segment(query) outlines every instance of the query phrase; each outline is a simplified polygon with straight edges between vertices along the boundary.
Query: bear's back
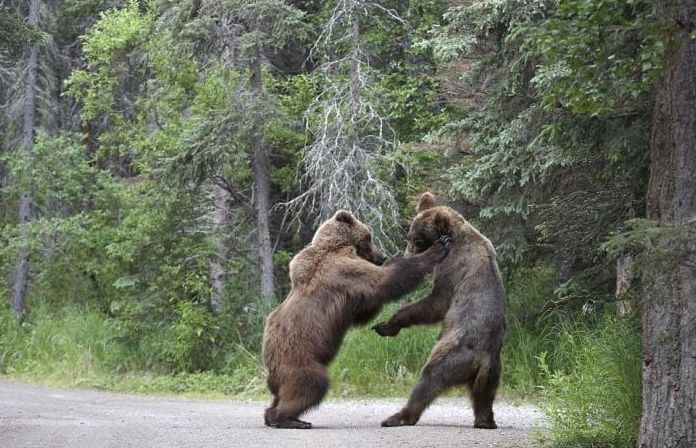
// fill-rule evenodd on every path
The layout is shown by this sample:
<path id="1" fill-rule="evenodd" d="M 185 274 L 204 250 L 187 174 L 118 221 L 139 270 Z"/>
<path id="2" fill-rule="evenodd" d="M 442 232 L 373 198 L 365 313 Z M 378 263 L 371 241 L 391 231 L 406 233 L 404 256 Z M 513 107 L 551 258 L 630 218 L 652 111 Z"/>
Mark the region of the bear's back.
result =
<path id="1" fill-rule="evenodd" d="M 456 211 L 447 207 L 450 218 L 456 226 L 453 233 L 457 234 L 456 238 L 467 242 L 450 254 L 441 270 L 446 270 L 447 282 L 451 287 L 452 296 L 450 308 L 444 320 L 445 328 L 457 329 L 466 341 L 486 351 L 496 351 L 500 349 L 506 328 L 505 303 L 505 289 L 497 262 L 496 252 L 490 240 L 482 234 Z"/>

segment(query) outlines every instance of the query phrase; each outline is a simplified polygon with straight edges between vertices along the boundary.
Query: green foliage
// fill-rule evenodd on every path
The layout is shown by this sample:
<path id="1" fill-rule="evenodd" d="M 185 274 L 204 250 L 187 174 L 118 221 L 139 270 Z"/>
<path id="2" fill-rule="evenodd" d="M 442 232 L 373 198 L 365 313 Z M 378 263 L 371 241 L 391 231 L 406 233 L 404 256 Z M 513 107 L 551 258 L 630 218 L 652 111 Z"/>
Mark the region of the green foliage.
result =
<path id="1" fill-rule="evenodd" d="M 439 100 L 435 82 L 428 74 L 417 71 L 416 67 L 405 62 L 396 62 L 390 65 L 388 72 L 379 80 L 379 88 L 383 93 L 383 101 L 388 105 L 386 112 L 390 119 L 391 126 L 401 142 L 412 142 L 417 141 L 432 130 L 444 126 L 449 116 L 443 104 L 439 104 Z"/>
<path id="2" fill-rule="evenodd" d="M 104 113 L 114 120 L 118 120 L 120 116 L 112 110 L 116 102 L 116 94 L 120 76 L 127 75 L 132 68 L 128 63 L 128 54 L 145 39 L 152 25 L 152 17 L 148 14 L 141 14 L 138 0 L 130 0 L 125 7 L 100 13 L 100 19 L 83 38 L 83 51 L 89 65 L 89 70 L 75 70 L 66 82 L 70 91 L 83 105 L 82 117 L 87 121 L 97 118 Z"/>
<path id="3" fill-rule="evenodd" d="M 642 403 L 640 340 L 638 329 L 632 322 L 607 316 L 598 321 L 596 327 L 589 327 L 581 320 L 562 324 L 555 334 L 557 347 L 555 351 L 557 357 L 562 356 L 562 362 L 557 363 L 557 367 L 550 367 L 545 352 L 538 358 L 545 380 L 542 388 L 543 398 L 542 406 L 552 425 L 551 437 L 556 446 L 571 447 L 635 447 L 640 420 Z"/>
<path id="4" fill-rule="evenodd" d="M 433 135 L 449 147 L 454 159 L 448 170 L 451 194 L 473 204 L 474 214 L 470 216 L 493 241 L 504 265 L 516 268 L 542 261 L 558 266 L 585 283 L 592 295 L 606 294 L 608 285 L 602 276 L 608 262 L 599 246 L 611 231 L 620 231 L 626 218 L 642 215 L 647 175 L 647 103 L 642 99 L 659 73 L 651 68 L 644 72 L 637 61 L 649 54 L 657 61 L 661 56 L 664 27 L 649 20 L 648 2 L 621 3 L 594 1 L 537 2 L 500 0 L 471 2 L 449 8 L 442 27 L 436 28 L 423 44 L 431 49 L 454 74 L 447 77 L 453 96 L 449 101 L 463 111 L 464 118 L 449 123 Z"/>
<path id="5" fill-rule="evenodd" d="M 20 53 L 28 44 L 41 41 L 45 36 L 38 31 L 33 29 L 22 19 L 12 14 L 9 8 L 0 5 L 0 49 L 8 51 L 13 55 Z"/>
<path id="6" fill-rule="evenodd" d="M 190 302 L 180 302 L 177 308 L 177 318 L 169 328 L 168 334 L 164 335 L 164 357 L 173 366 L 173 370 L 193 372 L 205 370 L 208 366 L 207 362 L 210 358 L 209 352 L 213 349 L 216 341 L 213 315 L 206 309 L 195 305 Z"/>
<path id="7" fill-rule="evenodd" d="M 80 136 L 68 132 L 54 138 L 40 132 L 31 152 L 27 154 L 8 154 L 0 160 L 8 167 L 19 182 L 14 185 L 8 185 L 3 192 L 17 199 L 22 191 L 31 191 L 34 203 L 41 214 L 49 214 L 56 209 L 60 209 L 60 214 L 64 216 L 81 211 L 85 204 L 100 200 L 109 200 L 109 195 L 100 190 L 107 188 L 112 180 L 109 174 L 97 168 L 84 158 L 84 148 L 80 141 Z"/>
<path id="8" fill-rule="evenodd" d="M 91 64 L 109 64 L 114 58 L 114 54 L 128 49 L 140 39 L 143 38 L 151 23 L 151 17 L 140 14 L 139 0 L 129 0 L 124 8 L 112 9 L 100 14 L 100 19 L 90 30 L 89 34 L 85 37 L 82 51 Z"/>
<path id="9" fill-rule="evenodd" d="M 670 271 L 675 271 L 696 253 L 696 231 L 687 224 L 661 224 L 645 219 L 631 219 L 626 222 L 626 231 L 619 233 L 615 233 L 601 246 L 613 260 L 623 256 L 631 256 L 635 270 L 634 275 L 649 278 L 657 269 Z"/>
<path id="10" fill-rule="evenodd" d="M 245 31 L 242 35 L 241 48 L 248 51 L 256 45 L 272 48 L 282 47 L 292 37 L 301 39 L 304 29 L 302 20 L 304 15 L 300 10 L 290 5 L 285 0 L 263 0 L 259 1 L 236 0 L 227 2 L 227 13 L 231 15 L 231 21 L 242 25 Z"/>
<path id="11" fill-rule="evenodd" d="M 556 108 L 559 104 L 577 114 L 592 115 L 606 114 L 624 107 L 630 107 L 650 90 L 660 71 L 665 50 L 665 38 L 670 27 L 652 18 L 653 1 L 645 0 L 613 2 L 573 0 L 561 0 L 549 18 L 542 23 L 523 23 L 513 29 L 508 38 L 508 42 L 521 41 L 520 49 L 524 53 L 539 55 L 540 63 L 531 82 L 540 93 L 543 106 L 548 109 Z"/>

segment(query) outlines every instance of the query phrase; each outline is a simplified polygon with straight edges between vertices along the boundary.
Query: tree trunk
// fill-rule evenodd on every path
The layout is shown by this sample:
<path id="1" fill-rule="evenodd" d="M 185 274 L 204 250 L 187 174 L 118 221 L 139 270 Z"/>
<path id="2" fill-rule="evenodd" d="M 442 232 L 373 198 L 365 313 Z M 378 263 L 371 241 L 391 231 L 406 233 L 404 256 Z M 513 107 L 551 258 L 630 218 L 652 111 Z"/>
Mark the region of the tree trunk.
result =
<path id="1" fill-rule="evenodd" d="M 642 448 L 684 448 L 696 446 L 696 273 L 694 256 L 686 254 L 687 260 L 682 258 L 676 266 L 664 263 L 656 267 L 654 274 L 644 279 L 646 301 L 643 307 L 643 411 L 638 446 Z M 696 24 L 696 14 L 691 0 L 663 1 L 656 4 L 657 16 L 681 25 L 674 37 L 677 45 L 666 61 L 666 71 L 657 91 L 652 120 L 651 147 L 651 168 L 647 199 L 647 217 L 658 222 L 695 226 L 696 216 L 696 40 L 688 38 L 689 28 Z M 664 238 L 662 248 L 677 255 L 684 254 L 683 243 L 674 238 Z"/>
<path id="2" fill-rule="evenodd" d="M 274 291 L 273 256 L 269 229 L 270 193 L 270 162 L 261 131 L 263 117 L 257 115 L 254 119 L 255 123 L 252 130 L 251 142 L 252 148 L 252 170 L 255 204 L 257 219 L 257 234 L 259 247 L 260 287 L 262 296 L 270 303 L 273 299 Z M 251 59 L 251 87 L 257 100 L 261 99 L 262 92 L 260 51 L 258 42 L 254 47 Z"/>
<path id="3" fill-rule="evenodd" d="M 624 317 L 632 313 L 634 308 L 634 302 L 633 298 L 625 296 L 632 286 L 633 270 L 633 257 L 630 255 L 625 255 L 616 260 L 616 281 L 615 296 L 618 316 Z"/>
<path id="4" fill-rule="evenodd" d="M 214 312 L 218 314 L 222 311 L 222 298 L 227 276 L 226 265 L 228 252 L 227 241 L 227 237 L 230 221 L 229 222 L 230 206 L 230 195 L 228 191 L 217 184 L 214 188 L 214 208 L 212 213 L 213 227 L 213 235 L 217 250 L 214 259 L 209 263 L 210 278 L 212 290 L 211 305 Z"/>
<path id="5" fill-rule="evenodd" d="M 30 48 L 27 63 L 27 76 L 25 86 L 25 100 L 23 118 L 22 150 L 30 155 L 34 142 L 34 129 L 36 98 L 36 82 L 38 62 L 38 44 L 33 44 Z M 16 262 L 12 290 L 11 309 L 16 316 L 23 316 L 26 312 L 26 294 L 29 266 L 29 252 L 26 246 L 22 244 Z M 26 236 L 26 227 L 31 217 L 32 212 L 31 208 L 32 200 L 31 191 L 25 191 L 22 195 L 20 200 L 18 217 L 19 225 L 23 241 Z M 36 28 L 38 24 L 38 14 L 39 0 L 31 0 L 29 10 L 28 23 L 32 28 Z"/>

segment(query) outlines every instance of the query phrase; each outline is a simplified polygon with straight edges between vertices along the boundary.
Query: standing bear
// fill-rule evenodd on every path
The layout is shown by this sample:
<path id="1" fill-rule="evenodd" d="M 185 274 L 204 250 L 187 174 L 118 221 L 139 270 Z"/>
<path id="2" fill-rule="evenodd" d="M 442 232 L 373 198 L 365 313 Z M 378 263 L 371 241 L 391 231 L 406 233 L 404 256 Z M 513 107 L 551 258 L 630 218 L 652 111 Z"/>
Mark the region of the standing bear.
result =
<path id="1" fill-rule="evenodd" d="M 287 297 L 267 318 L 263 340 L 263 362 L 268 371 L 268 386 L 274 397 L 272 404 L 265 412 L 265 424 L 272 427 L 305 429 L 313 427 L 310 423 L 299 420 L 300 415 L 321 402 L 329 386 L 327 367 L 336 354 L 348 329 L 355 324 L 365 324 L 375 317 L 385 303 L 395 299 L 415 289 L 432 269 L 447 256 L 449 249 L 448 238 L 442 238 L 418 255 L 381 267 L 386 256 L 372 244 L 371 231 L 348 211 L 339 211 L 320 226 L 311 243 L 296 255 L 289 265 L 291 284 L 291 291 Z"/>
<path id="2" fill-rule="evenodd" d="M 491 242 L 466 221 L 459 213 L 448 207 L 436 206 L 432 194 L 424 192 L 418 203 L 417 214 L 409 230 L 407 254 L 421 254 L 445 234 L 451 238 L 451 251 L 446 260 L 435 269 L 433 289 L 428 297 L 399 309 L 388 321 L 374 326 L 375 331 L 382 336 L 396 336 L 401 329 L 413 325 L 442 323 L 442 332 L 406 405 L 397 413 L 382 422 L 382 426 L 413 425 L 437 396 L 453 386 L 465 385 L 470 389 L 475 418 L 473 427 L 492 429 L 496 428 L 492 406 L 499 383 L 501 368 L 500 354 L 506 328 L 505 305 L 505 293 L 496 259 L 496 254 Z"/>

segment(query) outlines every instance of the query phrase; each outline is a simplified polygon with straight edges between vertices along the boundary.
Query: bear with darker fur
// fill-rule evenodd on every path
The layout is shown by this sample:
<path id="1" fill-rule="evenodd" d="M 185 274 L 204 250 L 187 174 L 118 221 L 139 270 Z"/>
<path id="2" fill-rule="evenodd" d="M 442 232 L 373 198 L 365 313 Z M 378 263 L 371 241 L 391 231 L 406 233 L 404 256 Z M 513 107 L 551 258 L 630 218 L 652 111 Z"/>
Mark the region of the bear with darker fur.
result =
<path id="1" fill-rule="evenodd" d="M 401 329 L 414 325 L 442 323 L 442 332 L 406 405 L 397 413 L 382 422 L 382 426 L 413 425 L 436 397 L 449 388 L 462 385 L 470 388 L 474 411 L 474 427 L 496 429 L 492 406 L 499 383 L 501 371 L 501 350 L 506 328 L 505 305 L 505 292 L 492 244 L 457 212 L 449 207 L 436 206 L 434 198 L 429 192 L 421 196 L 408 236 L 408 253 L 420 254 L 445 234 L 451 238 L 451 251 L 446 260 L 435 268 L 433 289 L 428 297 L 399 309 L 388 321 L 372 327 L 382 336 L 396 336 Z"/>
<path id="2" fill-rule="evenodd" d="M 329 381 L 326 370 L 336 354 L 348 329 L 355 324 L 365 324 L 375 317 L 384 304 L 414 290 L 431 270 L 448 255 L 449 246 L 446 237 L 432 244 L 430 248 L 411 258 L 398 260 L 386 266 L 381 266 L 386 257 L 372 244 L 370 230 L 349 212 L 340 210 L 317 230 L 311 243 L 294 257 L 289 267 L 292 286 L 289 295 L 267 318 L 263 340 L 263 362 L 268 371 L 268 386 L 274 397 L 272 404 L 265 412 L 265 424 L 272 427 L 306 429 L 313 425 L 298 419 L 301 414 L 320 403 L 328 389 Z"/>

